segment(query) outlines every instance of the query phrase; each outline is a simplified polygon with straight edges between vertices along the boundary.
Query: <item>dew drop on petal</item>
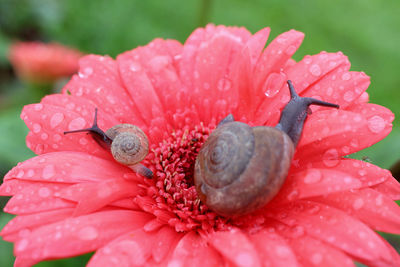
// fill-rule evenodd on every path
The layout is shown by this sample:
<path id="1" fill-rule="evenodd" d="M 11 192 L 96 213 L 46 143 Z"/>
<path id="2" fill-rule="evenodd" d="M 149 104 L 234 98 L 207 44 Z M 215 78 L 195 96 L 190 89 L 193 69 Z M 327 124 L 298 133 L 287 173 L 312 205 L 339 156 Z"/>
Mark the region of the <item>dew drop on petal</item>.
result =
<path id="1" fill-rule="evenodd" d="M 15 249 L 17 250 L 15 251 L 22 251 L 26 249 L 29 243 L 30 242 L 26 239 L 22 239 L 17 245 Z"/>
<path id="2" fill-rule="evenodd" d="M 344 73 L 342 76 L 342 80 L 346 81 L 351 79 L 351 74 L 348 72 Z"/>
<path id="3" fill-rule="evenodd" d="M 344 93 L 343 97 L 346 102 L 350 102 L 354 100 L 354 93 L 352 91 L 348 91 Z"/>
<path id="4" fill-rule="evenodd" d="M 310 73 L 314 76 L 320 76 L 321 74 L 321 69 L 319 65 L 315 64 L 311 65 L 309 69 Z"/>
<path id="5" fill-rule="evenodd" d="M 47 140 L 48 138 L 48 134 L 46 133 L 42 133 L 41 136 L 42 141 L 43 140 Z"/>
<path id="6" fill-rule="evenodd" d="M 85 138 L 83 137 L 79 139 L 79 144 L 84 145 L 86 145 L 88 142 L 89 141 Z"/>
<path id="7" fill-rule="evenodd" d="M 310 170 L 304 178 L 304 183 L 307 184 L 311 184 L 316 183 L 320 181 L 322 176 L 320 171 L 315 169 L 314 170 Z"/>
<path id="8" fill-rule="evenodd" d="M 222 92 L 225 92 L 231 89 L 232 84 L 231 80 L 226 78 L 223 78 L 219 80 L 217 86 L 218 90 Z"/>
<path id="9" fill-rule="evenodd" d="M 285 51 L 286 54 L 291 56 L 292 55 L 296 52 L 297 48 L 296 46 L 292 45 L 291 45 L 287 47 Z"/>
<path id="10" fill-rule="evenodd" d="M 370 131 L 374 133 L 378 133 L 382 132 L 385 128 L 385 122 L 383 118 L 377 115 L 376 115 L 368 119 L 368 127 Z"/>
<path id="11" fill-rule="evenodd" d="M 84 118 L 80 117 L 74 119 L 69 123 L 68 128 L 70 131 L 73 130 L 78 130 L 84 128 L 84 127 L 86 124 L 86 120 Z"/>
<path id="12" fill-rule="evenodd" d="M 99 234 L 97 229 L 95 227 L 91 226 L 86 226 L 79 231 L 78 235 L 81 240 L 93 240 L 97 238 Z"/>
<path id="13" fill-rule="evenodd" d="M 50 120 L 50 127 L 53 129 L 59 125 L 64 119 L 64 115 L 61 113 L 56 113 L 54 114 L 53 114 Z"/>
<path id="14" fill-rule="evenodd" d="M 323 156 L 323 163 L 328 167 L 334 167 L 338 165 L 339 163 L 339 154 L 337 150 L 333 148 L 326 151 Z"/>
<path id="15" fill-rule="evenodd" d="M 140 63 L 136 62 L 132 62 L 130 65 L 129 69 L 133 72 L 136 72 L 141 70 L 142 68 Z"/>
<path id="16" fill-rule="evenodd" d="M 245 252 L 241 252 L 235 256 L 235 262 L 240 264 L 238 265 L 240 266 L 253 266 L 254 264 L 253 258 L 250 254 Z"/>
<path id="17" fill-rule="evenodd" d="M 288 248 L 284 246 L 279 245 L 275 247 L 276 256 L 283 258 L 285 258 L 289 256 L 290 256 L 291 252 Z"/>
<path id="18" fill-rule="evenodd" d="M 32 129 L 34 133 L 39 133 L 41 130 L 41 125 L 37 123 L 36 123 L 34 124 L 33 125 L 33 129 Z"/>
<path id="19" fill-rule="evenodd" d="M 364 203 L 364 200 L 360 198 L 356 199 L 353 203 L 353 208 L 356 210 L 358 210 L 363 207 Z"/>
<path id="20" fill-rule="evenodd" d="M 51 193 L 50 189 L 46 187 L 43 187 L 39 189 L 38 193 L 40 197 L 45 198 L 51 195 Z"/>
<path id="21" fill-rule="evenodd" d="M 376 197 L 375 202 L 377 206 L 381 206 L 383 203 L 383 195 L 378 195 L 380 196 Z"/>
<path id="22" fill-rule="evenodd" d="M 57 134 L 53 135 L 53 138 L 54 142 L 58 142 L 62 139 L 61 135 Z"/>
<path id="23" fill-rule="evenodd" d="M 35 173 L 36 172 L 32 169 L 29 169 L 27 172 L 27 177 L 33 177 Z"/>
<path id="24" fill-rule="evenodd" d="M 323 260 L 323 256 L 319 253 L 314 253 L 316 254 L 311 255 L 311 260 L 315 265 L 319 265 L 322 261 Z"/>
<path id="25" fill-rule="evenodd" d="M 44 167 L 42 171 L 42 175 L 44 179 L 48 179 L 54 176 L 55 174 L 55 170 L 54 165 L 50 164 Z"/>
<path id="26" fill-rule="evenodd" d="M 39 111 L 43 109 L 43 105 L 39 103 L 40 104 L 35 104 L 34 106 L 34 110 L 37 111 Z"/>

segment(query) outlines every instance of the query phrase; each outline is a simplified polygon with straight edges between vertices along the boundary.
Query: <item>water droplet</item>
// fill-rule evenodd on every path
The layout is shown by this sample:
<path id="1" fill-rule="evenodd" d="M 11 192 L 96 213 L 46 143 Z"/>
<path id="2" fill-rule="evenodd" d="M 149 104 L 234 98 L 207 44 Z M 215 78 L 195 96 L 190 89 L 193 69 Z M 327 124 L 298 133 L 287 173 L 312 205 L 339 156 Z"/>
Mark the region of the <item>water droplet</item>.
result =
<path id="1" fill-rule="evenodd" d="M 238 263 L 239 266 L 252 266 L 254 265 L 254 261 L 252 255 L 249 253 L 243 252 L 241 252 L 235 256 L 235 263 Z"/>
<path id="2" fill-rule="evenodd" d="M 110 104 L 115 104 L 116 102 L 115 98 L 111 95 L 109 95 L 106 97 Z"/>
<path id="3" fill-rule="evenodd" d="M 339 154 L 337 150 L 333 148 L 326 151 L 323 156 L 323 163 L 328 167 L 334 167 L 338 165 L 339 163 Z"/>
<path id="4" fill-rule="evenodd" d="M 385 128 L 385 120 L 381 117 L 377 115 L 376 115 L 368 119 L 368 127 L 370 131 L 374 133 L 378 133 L 382 132 Z"/>
<path id="5" fill-rule="evenodd" d="M 348 72 L 344 73 L 342 76 L 342 80 L 346 81 L 351 79 L 351 74 Z"/>
<path id="6" fill-rule="evenodd" d="M 20 252 L 26 249 L 29 243 L 28 239 L 23 239 L 17 244 L 15 249 Z"/>
<path id="7" fill-rule="evenodd" d="M 349 176 L 346 176 L 344 179 L 345 184 L 351 184 L 353 182 L 353 178 Z"/>
<path id="8" fill-rule="evenodd" d="M 359 170 L 358 173 L 360 176 L 364 176 L 368 173 L 366 171 L 362 169 L 363 170 Z"/>
<path id="9" fill-rule="evenodd" d="M 316 183 L 320 181 L 322 176 L 320 171 L 316 169 L 310 169 L 307 174 L 304 178 L 304 183 L 307 184 L 311 184 Z"/>
<path id="10" fill-rule="evenodd" d="M 203 84 L 203 88 L 207 90 L 210 89 L 210 84 L 206 82 Z"/>
<path id="11" fill-rule="evenodd" d="M 79 139 L 79 144 L 84 145 L 86 145 L 88 142 L 89 141 L 85 138 L 83 137 Z"/>
<path id="12" fill-rule="evenodd" d="M 93 69 L 90 67 L 86 67 L 85 69 L 84 67 L 83 74 L 87 77 L 88 77 L 93 73 Z"/>
<path id="13" fill-rule="evenodd" d="M 58 231 L 55 233 L 54 239 L 57 240 L 59 240 L 62 236 L 62 232 Z"/>
<path id="14" fill-rule="evenodd" d="M 375 200 L 375 202 L 377 206 L 381 206 L 383 203 L 383 195 L 378 195 Z"/>
<path id="15" fill-rule="evenodd" d="M 323 256 L 319 253 L 313 253 L 315 254 L 311 255 L 311 260 L 315 265 L 319 265 L 322 261 L 323 260 Z"/>
<path id="16" fill-rule="evenodd" d="M 72 110 L 75 108 L 75 103 L 71 102 L 73 103 L 68 103 L 66 106 L 67 109 Z"/>
<path id="17" fill-rule="evenodd" d="M 291 250 L 290 249 L 286 247 L 281 245 L 277 245 L 275 248 L 276 256 L 283 258 L 284 258 L 288 257 L 291 253 Z"/>
<path id="18" fill-rule="evenodd" d="M 29 178 L 34 176 L 35 172 L 33 169 L 29 169 L 27 172 L 27 177 L 29 177 Z"/>
<path id="19" fill-rule="evenodd" d="M 345 101 L 350 102 L 354 100 L 354 93 L 352 91 L 348 91 L 344 93 L 343 97 Z"/>
<path id="20" fill-rule="evenodd" d="M 291 56 L 292 55 L 296 52 L 297 48 L 296 46 L 292 45 L 291 45 L 287 47 L 285 51 L 286 54 Z"/>
<path id="21" fill-rule="evenodd" d="M 132 62 L 130 65 L 129 69 L 133 72 L 136 72 L 141 70 L 142 68 L 140 63 L 138 62 Z"/>
<path id="22" fill-rule="evenodd" d="M 219 80 L 217 86 L 218 90 L 222 92 L 225 92 L 231 89 L 232 83 L 230 79 L 226 78 L 223 78 Z"/>
<path id="23" fill-rule="evenodd" d="M 350 152 L 350 148 L 348 146 L 344 146 L 343 145 L 342 150 L 344 154 L 348 154 Z"/>
<path id="24" fill-rule="evenodd" d="M 287 199 L 290 201 L 294 200 L 299 196 L 299 192 L 296 190 L 291 191 L 287 196 Z"/>
<path id="25" fill-rule="evenodd" d="M 356 210 L 358 210 L 363 207 L 364 203 L 364 200 L 360 198 L 356 199 L 353 203 L 353 208 Z"/>
<path id="26" fill-rule="evenodd" d="M 48 179 L 54 176 L 55 174 L 55 170 L 54 165 L 50 164 L 44 167 L 42 171 L 42 175 L 44 179 Z"/>
<path id="27" fill-rule="evenodd" d="M 56 142 L 59 142 L 62 138 L 62 136 L 58 134 L 54 134 L 53 136 L 53 140 Z"/>
<path id="28" fill-rule="evenodd" d="M 25 171 L 21 170 L 17 173 L 16 177 L 18 178 L 22 178 L 24 174 L 24 172 Z"/>
<path id="29" fill-rule="evenodd" d="M 37 123 L 36 123 L 34 124 L 33 125 L 33 129 L 32 129 L 34 133 L 39 133 L 41 130 L 41 125 Z"/>
<path id="30" fill-rule="evenodd" d="M 45 198 L 51 195 L 51 191 L 50 189 L 46 187 L 43 187 L 39 189 L 38 193 L 40 197 Z"/>
<path id="31" fill-rule="evenodd" d="M 34 110 L 37 111 L 39 111 L 43 109 L 43 105 L 39 103 L 40 104 L 35 104 L 34 106 Z"/>
<path id="32" fill-rule="evenodd" d="M 97 230 L 97 229 L 92 226 L 86 226 L 80 230 L 78 234 L 80 239 L 83 240 L 93 240 L 97 238 L 99 234 Z"/>
<path id="33" fill-rule="evenodd" d="M 321 74 L 321 69 L 319 65 L 315 64 L 314 64 L 310 66 L 309 70 L 312 75 L 316 76 L 320 76 Z"/>
<path id="34" fill-rule="evenodd" d="M 50 127 L 53 129 L 59 125 L 63 120 L 64 119 L 64 115 L 61 113 L 57 113 L 53 114 L 50 120 Z"/>
<path id="35" fill-rule="evenodd" d="M 84 128 L 86 124 L 86 120 L 84 118 L 80 117 L 79 117 L 77 118 L 76 118 L 72 120 L 71 121 L 68 126 L 68 129 L 71 130 L 76 130 Z"/>
<path id="36" fill-rule="evenodd" d="M 282 85 L 283 80 L 281 75 L 277 73 L 271 73 L 266 79 L 264 83 L 262 89 L 263 87 L 264 94 L 268 97 L 273 97 L 279 92 L 280 88 Z"/>
<path id="37" fill-rule="evenodd" d="M 42 133 L 41 136 L 42 141 L 43 140 L 47 140 L 48 138 L 48 134 L 46 133 Z"/>

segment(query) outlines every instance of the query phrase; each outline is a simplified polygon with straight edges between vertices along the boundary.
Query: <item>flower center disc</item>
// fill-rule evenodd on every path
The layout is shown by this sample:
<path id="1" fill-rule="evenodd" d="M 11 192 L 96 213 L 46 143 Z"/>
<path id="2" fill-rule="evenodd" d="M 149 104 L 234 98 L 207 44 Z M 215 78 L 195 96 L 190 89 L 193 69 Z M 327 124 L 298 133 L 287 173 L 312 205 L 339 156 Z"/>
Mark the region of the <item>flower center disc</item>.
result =
<path id="1" fill-rule="evenodd" d="M 156 204 L 151 208 L 159 211 L 153 213 L 158 219 L 165 220 L 162 216 L 156 214 L 164 214 L 161 210 L 168 211 L 169 214 L 173 213 L 173 218 L 168 219 L 168 224 L 175 227 L 176 231 L 188 231 L 197 228 L 205 230 L 226 228 L 225 223 L 228 219 L 219 216 L 213 212 L 204 204 L 200 202 L 194 184 L 194 167 L 197 155 L 204 142 L 205 142 L 214 127 L 205 127 L 202 123 L 193 129 L 185 128 L 172 133 L 169 137 L 157 146 L 153 145 L 149 154 L 149 165 L 155 166 L 154 177 L 152 183 L 147 191 L 150 196 L 156 200 Z"/>

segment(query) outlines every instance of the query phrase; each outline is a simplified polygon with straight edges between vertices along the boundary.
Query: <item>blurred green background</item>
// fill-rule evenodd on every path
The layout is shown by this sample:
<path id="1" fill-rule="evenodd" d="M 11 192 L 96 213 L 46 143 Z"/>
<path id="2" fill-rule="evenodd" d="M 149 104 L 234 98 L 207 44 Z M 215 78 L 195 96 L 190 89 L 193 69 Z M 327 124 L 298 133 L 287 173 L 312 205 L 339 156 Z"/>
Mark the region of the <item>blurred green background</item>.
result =
<path id="1" fill-rule="evenodd" d="M 295 55 L 295 59 L 299 60 L 305 55 L 318 53 L 322 50 L 330 52 L 342 51 L 352 61 L 352 70 L 366 72 L 371 78 L 371 85 L 368 90 L 371 102 L 383 105 L 389 108 L 398 116 L 400 115 L 400 49 L 400 0 L 368 0 L 305 1 L 297 0 L 258 0 L 254 1 L 230 0 L 192 0 L 188 1 L 168 0 L 122 0 L 118 1 L 106 0 L 71 0 L 65 1 L 43 0 L 0 0 L 0 172 L 1 176 L 18 163 L 35 155 L 25 147 L 26 126 L 18 117 L 23 105 L 39 101 L 45 92 L 61 86 L 62 82 L 54 85 L 40 86 L 25 83 L 17 79 L 7 58 L 8 45 L 16 40 L 29 40 L 56 41 L 88 53 L 116 55 L 139 45 L 144 45 L 156 37 L 176 39 L 183 42 L 195 28 L 210 22 L 217 24 L 245 26 L 253 33 L 269 25 L 272 29 L 270 40 L 279 34 L 293 28 L 307 34 L 303 44 Z M 392 133 L 383 141 L 353 156 L 357 158 L 366 158 L 374 164 L 389 169 L 400 157 L 400 131 L 397 118 Z M 40 263 L 38 266 L 83 266 L 90 256 L 86 255 L 78 258 Z M 0 266 L 13 266 L 12 244 L 0 241 Z M 8 215 L 0 213 L 0 228 L 10 219 Z M 385 236 L 395 243 L 396 236 Z M 2 197 L 0 203 L 3 207 L 7 199 Z"/>

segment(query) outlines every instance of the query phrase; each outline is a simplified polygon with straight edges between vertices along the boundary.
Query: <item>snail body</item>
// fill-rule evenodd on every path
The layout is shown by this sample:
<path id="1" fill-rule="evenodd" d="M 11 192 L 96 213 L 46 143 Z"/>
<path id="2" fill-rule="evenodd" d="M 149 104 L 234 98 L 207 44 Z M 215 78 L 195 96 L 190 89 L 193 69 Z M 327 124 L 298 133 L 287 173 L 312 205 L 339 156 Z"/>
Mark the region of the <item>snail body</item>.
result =
<path id="1" fill-rule="evenodd" d="M 286 179 L 297 144 L 301 135 L 304 122 L 307 116 L 308 106 L 312 104 L 339 108 L 337 105 L 311 98 L 299 97 L 294 90 L 293 85 L 288 81 L 291 99 L 284 109 L 277 127 L 257 126 L 253 127 L 241 122 L 234 121 L 233 116 L 229 114 L 210 135 L 199 152 L 196 159 L 194 177 L 195 184 L 200 200 L 217 213 L 224 216 L 235 216 L 249 213 L 265 205 L 276 195 Z"/>
<path id="2" fill-rule="evenodd" d="M 93 125 L 89 128 L 64 132 L 64 134 L 83 132 L 87 132 L 92 135 L 95 141 L 105 148 L 110 151 L 114 159 L 118 162 L 129 167 L 134 171 L 150 179 L 153 175 L 152 171 L 140 163 L 147 155 L 149 150 L 148 138 L 144 132 L 137 126 L 129 124 L 119 124 L 112 127 L 105 132 L 98 127 L 97 122 L 97 108 L 95 111 L 95 116 Z"/>

